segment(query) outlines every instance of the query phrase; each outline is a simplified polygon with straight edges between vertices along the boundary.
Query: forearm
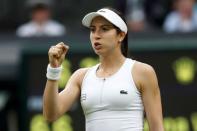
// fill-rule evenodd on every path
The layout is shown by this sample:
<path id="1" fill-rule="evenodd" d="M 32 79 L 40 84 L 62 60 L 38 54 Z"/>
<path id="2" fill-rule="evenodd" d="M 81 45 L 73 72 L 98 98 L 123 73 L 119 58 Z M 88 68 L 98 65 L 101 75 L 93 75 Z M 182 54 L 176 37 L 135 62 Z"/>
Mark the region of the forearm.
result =
<path id="1" fill-rule="evenodd" d="M 53 121 L 53 120 L 57 119 L 58 115 L 58 104 L 59 106 L 58 101 L 58 81 L 48 80 L 47 79 L 46 86 L 44 91 L 43 100 L 43 114 L 45 118 L 49 121 Z"/>
<path id="2" fill-rule="evenodd" d="M 147 118 L 149 125 L 149 127 L 150 131 L 164 131 L 163 120 L 162 110 L 160 97 L 159 92 L 157 97 L 159 98 L 155 98 L 155 99 L 154 103 L 150 104 L 148 104 L 150 105 L 145 107 L 149 108 L 149 112 L 147 108 L 146 116 L 147 114 Z"/>
<path id="3" fill-rule="evenodd" d="M 49 121 L 51 121 L 55 120 L 60 116 L 63 111 L 62 110 L 62 105 L 60 96 L 58 90 L 58 80 L 60 79 L 61 75 L 62 68 L 61 65 L 64 59 L 69 47 L 62 42 L 61 42 L 54 46 L 51 46 L 48 52 L 49 58 L 49 63 L 47 67 L 47 71 L 46 76 L 48 80 L 47 80 L 44 92 L 43 99 L 43 114 L 45 118 Z"/>
<path id="4" fill-rule="evenodd" d="M 158 93 L 156 98 L 155 99 L 154 104 L 153 102 L 151 106 L 151 103 L 150 106 L 154 108 L 150 109 L 150 110 L 152 110 L 147 112 L 147 116 L 149 124 L 150 131 L 164 131 L 163 121 L 162 108 L 161 104 L 160 93 Z"/>

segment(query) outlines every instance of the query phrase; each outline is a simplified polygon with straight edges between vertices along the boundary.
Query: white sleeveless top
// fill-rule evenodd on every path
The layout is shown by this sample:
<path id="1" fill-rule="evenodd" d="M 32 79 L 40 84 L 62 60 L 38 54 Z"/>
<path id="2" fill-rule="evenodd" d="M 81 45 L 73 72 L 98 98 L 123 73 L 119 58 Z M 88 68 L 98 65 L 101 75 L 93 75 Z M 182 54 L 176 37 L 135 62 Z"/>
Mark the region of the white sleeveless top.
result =
<path id="1" fill-rule="evenodd" d="M 96 72 L 98 68 L 99 64 L 90 68 L 87 72 L 84 78 L 82 83 L 81 94 L 81 104 L 85 115 L 86 121 L 86 131 L 142 131 L 143 127 L 144 109 L 140 92 L 137 89 L 132 76 L 131 71 L 135 61 L 131 59 L 127 58 L 124 63 L 121 67 L 116 73 L 109 77 L 105 78 L 101 78 L 96 76 Z"/>

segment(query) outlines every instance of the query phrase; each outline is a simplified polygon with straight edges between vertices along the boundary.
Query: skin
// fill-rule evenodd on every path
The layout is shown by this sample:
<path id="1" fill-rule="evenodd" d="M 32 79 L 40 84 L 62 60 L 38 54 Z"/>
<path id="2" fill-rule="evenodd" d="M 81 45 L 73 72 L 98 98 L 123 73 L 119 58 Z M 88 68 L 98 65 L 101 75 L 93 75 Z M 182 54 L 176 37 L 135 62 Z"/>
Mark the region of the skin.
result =
<path id="1" fill-rule="evenodd" d="M 32 12 L 32 20 L 41 25 L 43 24 L 50 19 L 50 10 L 48 9 L 39 9 Z"/>
<path id="2" fill-rule="evenodd" d="M 125 36 L 125 32 L 118 33 L 112 24 L 102 17 L 97 17 L 93 19 L 90 28 L 90 39 L 95 53 L 99 56 L 100 60 L 100 65 L 96 75 L 99 77 L 107 77 L 117 72 L 124 62 L 126 58 L 122 54 L 120 49 L 121 43 Z M 159 88 L 156 75 L 153 68 L 149 65 L 140 62 L 136 62 L 131 72 L 136 85 L 138 89 L 141 93 L 146 115 L 148 120 L 149 126 L 150 131 L 163 131 L 162 112 L 160 94 Z M 45 117 L 48 121 L 53 121 L 57 119 L 67 111 L 69 110 L 72 105 L 77 99 L 80 95 L 80 90 L 82 82 L 84 76 L 87 71 L 87 68 L 82 68 L 73 73 L 67 84 L 65 88 L 62 92 L 58 93 L 58 81 L 47 80 L 45 89 L 44 93 L 43 108 L 43 113 Z M 67 46 L 62 43 L 60 43 L 55 46 L 52 46 L 49 50 L 49 62 L 52 67 L 59 67 L 61 64 L 68 50 L 68 46 Z"/>
<path id="3" fill-rule="evenodd" d="M 193 9 L 195 2 L 194 0 L 176 0 L 178 1 L 174 1 L 176 2 L 174 3 L 176 8 L 179 13 L 180 11 L 180 14 L 183 20 L 185 20 L 190 19 L 192 15 Z"/>

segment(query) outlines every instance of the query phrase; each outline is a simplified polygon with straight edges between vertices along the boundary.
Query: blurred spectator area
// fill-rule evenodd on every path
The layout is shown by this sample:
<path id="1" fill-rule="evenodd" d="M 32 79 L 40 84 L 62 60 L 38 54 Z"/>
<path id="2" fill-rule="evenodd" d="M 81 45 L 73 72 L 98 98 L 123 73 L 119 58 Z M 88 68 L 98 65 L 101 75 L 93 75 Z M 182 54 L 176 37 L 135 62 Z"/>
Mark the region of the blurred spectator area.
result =
<path id="1" fill-rule="evenodd" d="M 164 20 L 166 16 L 171 9 L 172 3 L 173 0 L 114 0 L 115 2 L 115 7 L 122 12 L 123 12 L 124 15 L 128 17 L 129 16 L 133 16 L 134 12 L 137 11 L 138 11 L 138 13 L 135 18 L 127 18 L 127 20 L 128 24 L 130 20 L 135 21 L 136 17 L 137 19 L 141 19 L 140 18 L 139 10 L 142 14 L 143 12 L 143 21 L 148 24 L 148 25 L 154 29 L 158 29 L 160 30 Z"/>
<path id="2" fill-rule="evenodd" d="M 113 0 L 102 0 L 98 1 L 94 0 L 62 0 L 54 1 L 56 0 L 51 0 L 52 6 L 53 18 L 66 25 L 68 29 L 73 30 L 81 25 L 81 20 L 84 15 L 85 14 L 91 11 L 95 11 L 100 8 L 106 6 L 113 6 L 114 3 Z M 0 0 L 0 32 L 10 32 L 15 31 L 16 27 L 28 21 L 29 11 L 27 5 L 27 0 Z"/>
<path id="3" fill-rule="evenodd" d="M 52 8 L 53 18 L 61 23 L 65 24 L 66 28 L 70 31 L 77 30 L 82 27 L 81 26 L 81 20 L 84 15 L 85 14 L 91 11 L 95 11 L 101 7 L 110 6 L 114 7 L 120 10 L 125 14 L 126 12 L 126 1 L 128 0 L 98 0 L 100 1 L 94 0 L 57 0 L 59 1 L 53 0 L 48 0 L 48 1 L 52 1 Z M 29 13 L 30 13 L 28 9 L 27 2 L 29 0 L 0 0 L 0 32 L 14 32 L 17 27 L 22 24 L 28 21 L 29 19 Z M 157 27 L 155 28 L 159 28 L 161 27 L 166 16 L 172 8 L 172 0 L 142 0 L 145 14 L 147 20 L 151 25 Z M 39 0 L 41 1 L 45 1 L 47 0 Z"/>
<path id="4" fill-rule="evenodd" d="M 13 0 L 15 1 L 9 0 L 0 0 L 0 11 L 1 9 L 0 14 L 0 31 L 3 31 L 14 30 L 12 29 L 16 28 L 18 22 L 20 21 L 19 16 L 20 13 L 19 13 L 21 9 L 21 5 L 23 0 Z"/>

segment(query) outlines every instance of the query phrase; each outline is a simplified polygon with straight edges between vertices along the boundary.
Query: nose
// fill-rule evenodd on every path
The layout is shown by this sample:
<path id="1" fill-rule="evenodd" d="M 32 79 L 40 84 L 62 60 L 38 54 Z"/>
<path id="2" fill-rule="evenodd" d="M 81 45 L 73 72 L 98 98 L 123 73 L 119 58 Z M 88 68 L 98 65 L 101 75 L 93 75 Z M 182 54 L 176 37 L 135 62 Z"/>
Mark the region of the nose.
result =
<path id="1" fill-rule="evenodd" d="M 95 38 L 96 40 L 101 38 L 101 35 L 99 29 L 96 29 L 93 33 L 94 40 Z"/>

